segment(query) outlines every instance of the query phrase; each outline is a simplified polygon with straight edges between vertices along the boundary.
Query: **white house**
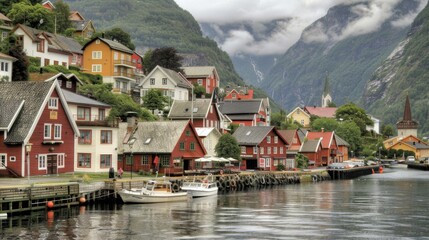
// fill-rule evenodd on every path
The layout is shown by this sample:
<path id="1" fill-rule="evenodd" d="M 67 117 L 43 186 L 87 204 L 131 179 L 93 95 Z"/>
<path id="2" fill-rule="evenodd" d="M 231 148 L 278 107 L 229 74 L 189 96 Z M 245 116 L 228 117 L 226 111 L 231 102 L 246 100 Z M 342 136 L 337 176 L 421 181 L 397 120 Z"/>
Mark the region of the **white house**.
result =
<path id="1" fill-rule="evenodd" d="M 207 152 L 207 156 L 216 156 L 215 147 L 217 144 L 219 140 L 222 135 L 216 128 L 197 128 L 199 127 L 195 128 L 195 129 L 199 137 L 202 141 L 205 148 Z"/>
<path id="2" fill-rule="evenodd" d="M 116 122 L 108 121 L 107 118 L 111 110 L 111 106 L 107 104 L 86 97 L 63 89 L 63 92 L 70 110 L 77 125 L 80 133 L 80 135 L 75 141 L 76 151 L 74 171 L 79 172 L 108 172 L 111 166 L 116 169 L 117 165 L 118 130 L 118 126 Z"/>
<path id="3" fill-rule="evenodd" d="M 374 124 L 371 126 L 366 126 L 366 130 L 368 131 L 372 131 L 371 130 L 378 134 L 380 134 L 380 120 L 370 115 L 367 115 L 370 117 Z"/>
<path id="4" fill-rule="evenodd" d="M 189 100 L 192 89 L 192 85 L 182 74 L 166 68 L 160 66 L 156 66 L 143 80 L 139 85 L 140 89 L 140 93 L 141 97 L 144 97 L 150 89 L 159 89 L 163 92 L 164 96 L 171 97 L 172 100 Z"/>
<path id="5" fill-rule="evenodd" d="M 0 54 L 0 82 L 4 81 L 9 82 L 12 80 L 12 69 L 13 61 L 14 63 L 17 59 L 8 55 L 1 53 Z"/>

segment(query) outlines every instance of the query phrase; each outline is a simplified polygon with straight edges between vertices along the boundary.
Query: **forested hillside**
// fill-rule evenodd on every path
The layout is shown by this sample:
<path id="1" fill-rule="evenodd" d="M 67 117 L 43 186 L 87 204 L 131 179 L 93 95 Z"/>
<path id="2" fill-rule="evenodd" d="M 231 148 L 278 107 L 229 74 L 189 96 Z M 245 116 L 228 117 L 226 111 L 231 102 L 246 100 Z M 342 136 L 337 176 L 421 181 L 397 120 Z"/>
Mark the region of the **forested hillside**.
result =
<path id="1" fill-rule="evenodd" d="M 429 51 L 429 6 L 427 6 L 415 19 L 409 32 L 407 37 L 395 50 L 391 55 L 376 72 L 371 79 L 366 87 L 366 91 L 363 98 L 363 103 L 369 112 L 377 115 L 382 118 L 385 122 L 394 124 L 401 119 L 403 114 L 406 95 L 409 95 L 412 109 L 413 118 L 420 123 L 419 132 L 424 135 L 429 134 L 429 81 L 429 55 L 427 54 Z"/>

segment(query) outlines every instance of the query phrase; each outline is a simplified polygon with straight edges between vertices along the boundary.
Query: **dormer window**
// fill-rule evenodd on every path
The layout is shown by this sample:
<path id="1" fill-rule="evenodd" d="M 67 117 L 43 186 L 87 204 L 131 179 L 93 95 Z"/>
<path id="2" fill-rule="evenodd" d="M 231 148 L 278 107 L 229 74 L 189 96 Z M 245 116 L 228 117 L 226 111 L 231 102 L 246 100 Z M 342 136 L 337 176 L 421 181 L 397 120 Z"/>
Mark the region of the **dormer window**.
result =
<path id="1" fill-rule="evenodd" d="M 58 109 L 58 98 L 52 97 L 49 100 L 48 105 L 48 109 Z"/>
<path id="2" fill-rule="evenodd" d="M 37 51 L 40 52 L 44 52 L 44 47 L 45 43 L 44 39 L 40 39 L 40 40 L 37 44 Z"/>

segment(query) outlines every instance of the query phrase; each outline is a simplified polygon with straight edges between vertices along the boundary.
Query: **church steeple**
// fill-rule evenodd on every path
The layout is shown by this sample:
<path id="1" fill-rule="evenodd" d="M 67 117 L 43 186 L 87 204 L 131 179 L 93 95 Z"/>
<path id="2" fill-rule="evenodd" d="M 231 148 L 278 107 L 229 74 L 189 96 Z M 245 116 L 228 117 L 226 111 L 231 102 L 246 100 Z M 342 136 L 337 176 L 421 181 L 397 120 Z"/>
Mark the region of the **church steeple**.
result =
<path id="1" fill-rule="evenodd" d="M 321 107 L 328 107 L 332 101 L 332 98 L 330 94 L 330 89 L 329 82 L 328 73 L 326 73 L 326 77 L 325 77 L 323 93 L 322 94 L 322 98 Z"/>
<path id="2" fill-rule="evenodd" d="M 417 136 L 418 123 L 412 119 L 411 106 L 409 98 L 407 94 L 405 103 L 403 116 L 403 120 L 397 122 L 398 136 L 403 137 L 409 136 L 410 135 Z"/>

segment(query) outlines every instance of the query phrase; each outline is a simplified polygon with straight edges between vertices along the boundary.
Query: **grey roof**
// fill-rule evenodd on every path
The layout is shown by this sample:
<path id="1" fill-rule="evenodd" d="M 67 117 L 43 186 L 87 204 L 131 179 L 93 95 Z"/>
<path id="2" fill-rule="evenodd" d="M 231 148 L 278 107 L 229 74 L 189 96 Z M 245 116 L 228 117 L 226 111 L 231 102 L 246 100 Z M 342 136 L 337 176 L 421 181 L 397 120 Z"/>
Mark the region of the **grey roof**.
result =
<path id="1" fill-rule="evenodd" d="M 25 101 L 24 100 L 13 102 L 8 102 L 7 99 L 2 99 L 4 98 L 0 97 L 0 129 L 5 129 L 9 130 L 10 125 L 13 123 L 14 118 L 16 118 L 21 110 Z"/>
<path id="2" fill-rule="evenodd" d="M 240 100 L 224 101 L 219 103 L 219 108 L 222 113 L 225 114 L 229 115 L 234 114 L 249 114 L 251 113 L 256 114 L 258 113 L 262 103 L 262 99 L 254 99 L 252 100 Z"/>
<path id="3" fill-rule="evenodd" d="M 210 109 L 211 103 L 211 99 L 196 99 L 192 104 L 192 101 L 176 100 L 172 103 L 171 109 L 169 113 L 168 118 L 176 119 L 180 118 L 184 119 L 188 119 L 191 118 L 191 110 L 192 112 L 192 117 L 201 119 L 206 117 Z"/>
<path id="4" fill-rule="evenodd" d="M 136 130 L 133 136 L 137 139 L 133 146 L 132 151 L 135 153 L 171 153 L 174 149 L 186 127 L 189 123 L 189 121 L 158 121 L 156 122 L 139 122 Z M 130 152 L 130 148 L 126 143 L 128 140 L 129 135 L 127 135 L 127 123 L 119 123 L 119 147 L 118 152 Z M 144 143 L 150 138 L 147 145 Z"/>
<path id="5" fill-rule="evenodd" d="M 241 126 L 236 129 L 236 130 L 233 135 L 236 139 L 240 146 L 241 145 L 257 145 L 263 141 L 264 139 L 274 128 L 273 126 Z"/>
<path id="6" fill-rule="evenodd" d="M 317 152 L 318 149 L 321 143 L 321 141 L 320 139 L 317 139 L 313 140 L 308 140 L 303 143 L 299 151 L 300 152 Z"/>
<path id="7" fill-rule="evenodd" d="M 304 142 L 306 134 L 307 134 L 308 130 L 301 128 L 297 130 L 298 136 L 301 142 Z"/>
<path id="8" fill-rule="evenodd" d="M 429 146 L 425 144 L 418 142 L 408 141 L 410 142 L 406 142 L 407 144 L 416 148 L 417 149 L 429 149 Z"/>
<path id="9" fill-rule="evenodd" d="M 211 75 L 214 74 L 215 68 L 214 66 L 193 66 L 189 67 L 182 67 L 184 74 L 188 77 L 195 77 L 193 78 L 200 77 L 206 77 Z"/>
<path id="10" fill-rule="evenodd" d="M 228 117 L 232 120 L 253 120 L 255 116 L 253 115 L 255 114 L 236 114 L 232 115 L 228 115 Z"/>
<path id="11" fill-rule="evenodd" d="M 336 141 L 338 146 L 345 146 L 349 147 L 350 146 L 348 142 L 343 139 L 336 134 L 335 135 Z"/>
<path id="12" fill-rule="evenodd" d="M 192 86 L 190 82 L 184 77 L 181 74 L 170 69 L 164 68 L 160 66 L 157 66 L 166 73 L 170 79 L 174 81 L 178 86 L 186 88 L 192 88 Z"/>
<path id="13" fill-rule="evenodd" d="M 17 60 L 16 58 L 6 54 L 0 52 L 0 59 L 4 59 L 12 61 L 16 61 Z"/>
<path id="14" fill-rule="evenodd" d="M 77 31 L 82 31 L 85 27 L 85 26 L 91 22 L 91 20 L 87 20 L 79 21 L 73 20 L 75 21 L 71 21 L 72 24 L 76 30 Z"/>
<path id="15" fill-rule="evenodd" d="M 81 54 L 83 54 L 82 47 L 82 45 L 74 39 L 59 35 L 55 35 L 58 41 L 58 45 L 62 45 L 60 46 L 64 49 L 68 49 L 71 52 Z"/>
<path id="16" fill-rule="evenodd" d="M 62 89 L 62 91 L 64 95 L 67 102 L 68 103 L 72 103 L 86 105 L 96 106 L 110 108 L 111 106 L 105 103 L 86 97 L 82 95 L 77 94 L 64 89 Z"/>
<path id="17" fill-rule="evenodd" d="M 53 87 L 54 87 L 55 81 L 49 82 L 6 82 L 0 83 L 0 87 L 1 105 L 8 104 L 13 104 L 17 102 L 25 101 L 19 116 L 8 133 L 4 143 L 23 143 L 25 139 L 28 135 L 32 125 L 36 120 L 39 111 L 43 106 L 45 100 Z"/>

